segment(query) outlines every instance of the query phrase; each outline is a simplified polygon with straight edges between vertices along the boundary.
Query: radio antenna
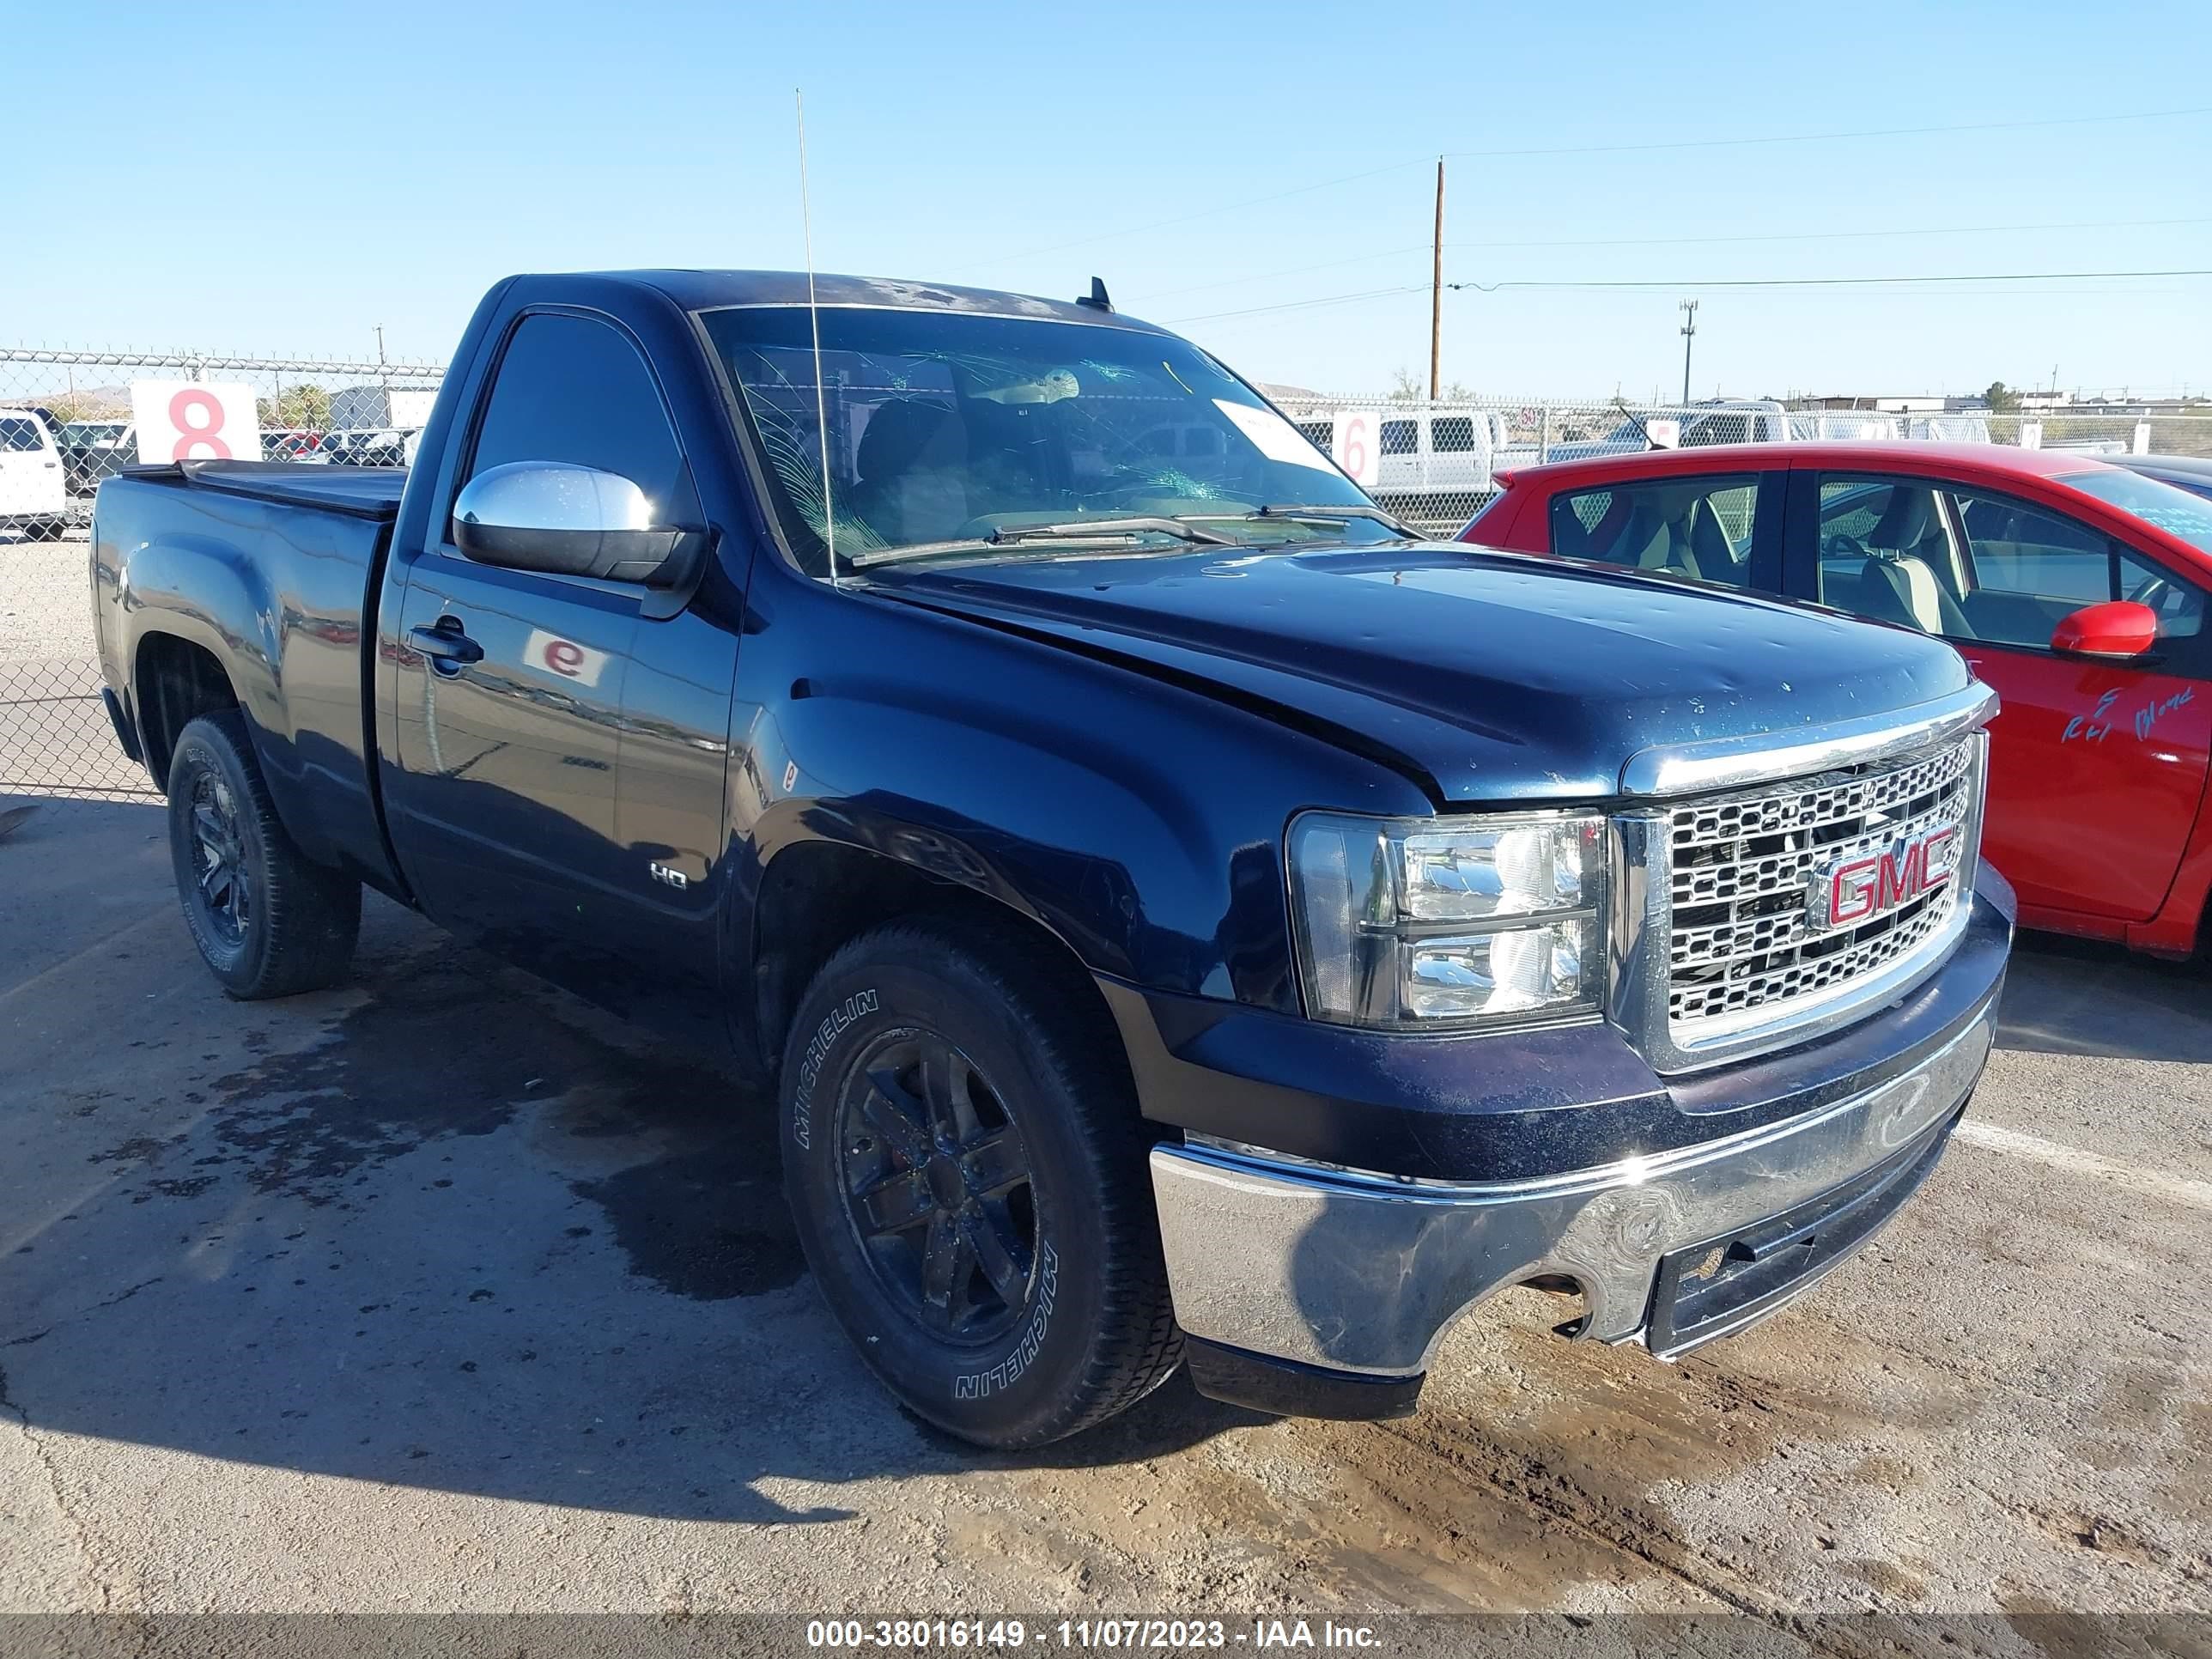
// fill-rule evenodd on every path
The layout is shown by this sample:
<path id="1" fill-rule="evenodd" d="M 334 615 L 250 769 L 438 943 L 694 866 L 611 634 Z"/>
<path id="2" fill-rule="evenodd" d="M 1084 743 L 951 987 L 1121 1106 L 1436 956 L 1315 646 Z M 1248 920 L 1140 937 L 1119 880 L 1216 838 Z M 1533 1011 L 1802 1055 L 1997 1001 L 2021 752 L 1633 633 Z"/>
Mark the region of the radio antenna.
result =
<path id="1" fill-rule="evenodd" d="M 802 88 L 794 88 L 801 183 L 802 219 L 806 265 L 809 308 L 816 386 L 823 494 L 823 530 L 833 587 L 841 586 L 836 545 L 829 431 L 826 413 L 826 396 L 811 233 L 811 208 L 808 186 Z"/>

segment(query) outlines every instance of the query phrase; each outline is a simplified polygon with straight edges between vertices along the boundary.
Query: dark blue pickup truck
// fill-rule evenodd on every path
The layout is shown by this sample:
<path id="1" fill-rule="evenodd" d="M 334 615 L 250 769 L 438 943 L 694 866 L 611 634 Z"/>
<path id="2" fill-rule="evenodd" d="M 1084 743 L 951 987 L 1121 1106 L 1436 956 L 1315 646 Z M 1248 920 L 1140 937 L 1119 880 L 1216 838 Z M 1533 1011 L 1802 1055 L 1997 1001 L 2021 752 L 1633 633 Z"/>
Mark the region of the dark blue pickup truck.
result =
<path id="1" fill-rule="evenodd" d="M 1774 1310 L 1844 1259 L 1906 1200 L 1942 1153 L 1985 1060 L 2011 933 L 2009 891 L 1978 857 L 1989 696 L 1940 641 L 1776 601 L 1412 537 L 1372 504 L 1249 385 L 1194 345 L 1110 308 L 909 283 L 665 270 L 505 280 L 470 324 L 410 472 L 210 462 L 131 471 L 99 492 L 92 587 L 109 705 L 120 741 L 164 789 L 184 915 L 210 969 L 242 999 L 309 990 L 346 973 L 365 884 L 543 975 L 639 1018 L 712 1023 L 779 1110 L 787 1194 L 819 1285 L 868 1364 L 916 1413 L 979 1443 L 1028 1446 L 1074 1432 L 1133 1402 L 1186 1360 L 1200 1390 L 1273 1411 L 1360 1417 L 1408 1412 L 1443 1333 L 1471 1305 L 1513 1285 L 1559 1292 L 1563 1333 L 1674 1354 Z"/>

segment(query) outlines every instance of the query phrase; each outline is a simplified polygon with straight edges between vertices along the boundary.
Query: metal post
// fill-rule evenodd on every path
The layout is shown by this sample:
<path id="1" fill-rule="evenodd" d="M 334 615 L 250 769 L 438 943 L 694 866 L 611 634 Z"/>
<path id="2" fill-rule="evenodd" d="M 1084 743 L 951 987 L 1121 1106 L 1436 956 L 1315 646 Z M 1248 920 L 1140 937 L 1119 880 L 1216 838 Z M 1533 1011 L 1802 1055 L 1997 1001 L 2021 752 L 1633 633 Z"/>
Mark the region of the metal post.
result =
<path id="1" fill-rule="evenodd" d="M 1538 443 L 1540 465 L 1547 461 L 1551 425 L 1550 408 L 1548 404 L 1540 406 Z"/>
<path id="2" fill-rule="evenodd" d="M 1685 341 L 1683 385 L 1681 402 L 1686 406 L 1691 403 L 1691 371 L 1692 345 L 1696 330 L 1695 315 L 1699 302 L 1692 298 L 1680 301 L 1679 307 L 1685 315 L 1685 322 L 1680 331 Z"/>
<path id="3" fill-rule="evenodd" d="M 1443 232 L 1444 160 L 1440 155 L 1437 165 L 1433 242 L 1431 372 L 1429 394 L 1432 404 L 1440 398 L 1440 359 L 1442 270 L 1442 239 Z"/>

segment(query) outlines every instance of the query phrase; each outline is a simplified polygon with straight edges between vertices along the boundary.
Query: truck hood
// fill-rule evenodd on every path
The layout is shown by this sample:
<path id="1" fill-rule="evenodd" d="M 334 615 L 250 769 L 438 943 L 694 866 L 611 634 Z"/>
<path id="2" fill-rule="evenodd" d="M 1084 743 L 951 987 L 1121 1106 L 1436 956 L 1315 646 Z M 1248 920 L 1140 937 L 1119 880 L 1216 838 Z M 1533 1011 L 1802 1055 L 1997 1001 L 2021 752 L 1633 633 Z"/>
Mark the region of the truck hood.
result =
<path id="1" fill-rule="evenodd" d="M 1816 608 L 1577 562 L 1447 542 L 1287 553 L 1212 550 L 1119 559 L 1060 559 L 887 569 L 872 581 L 881 591 L 1142 668 L 1279 717 L 1395 765 L 1445 804 L 1582 801 L 1618 794 L 1624 762 L 1650 746 L 1772 733 L 1779 743 L 1808 727 L 1908 708 L 1968 685 L 1966 665 L 1947 645 L 1910 630 L 1856 622 Z"/>

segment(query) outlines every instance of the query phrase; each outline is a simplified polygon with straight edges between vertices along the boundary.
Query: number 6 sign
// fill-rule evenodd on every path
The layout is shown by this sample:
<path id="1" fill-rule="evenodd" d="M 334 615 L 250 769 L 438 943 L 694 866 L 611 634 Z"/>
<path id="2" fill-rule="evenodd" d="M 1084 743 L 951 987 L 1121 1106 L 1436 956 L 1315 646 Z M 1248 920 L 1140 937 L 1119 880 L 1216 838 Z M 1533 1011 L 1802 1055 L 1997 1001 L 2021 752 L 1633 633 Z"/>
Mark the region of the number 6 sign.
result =
<path id="1" fill-rule="evenodd" d="M 1381 417 L 1378 411 L 1365 410 L 1338 410 L 1334 414 L 1332 428 L 1331 457 L 1347 475 L 1363 488 L 1372 489 L 1380 480 L 1379 425 Z"/>
<path id="2" fill-rule="evenodd" d="M 140 462 L 156 465 L 180 460 L 263 459 L 254 389 L 246 384 L 142 380 L 131 384 L 132 411 L 137 434 Z"/>

